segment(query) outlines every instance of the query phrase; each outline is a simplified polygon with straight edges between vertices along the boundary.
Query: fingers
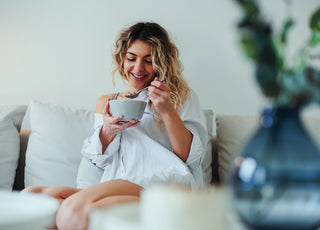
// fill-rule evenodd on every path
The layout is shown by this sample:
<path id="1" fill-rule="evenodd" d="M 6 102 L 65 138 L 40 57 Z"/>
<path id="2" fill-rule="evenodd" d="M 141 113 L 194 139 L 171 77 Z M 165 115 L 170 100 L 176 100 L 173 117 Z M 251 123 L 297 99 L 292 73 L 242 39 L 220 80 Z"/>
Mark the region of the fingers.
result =
<path id="1" fill-rule="evenodd" d="M 165 113 L 171 110 L 172 110 L 172 105 L 170 101 L 170 93 L 171 91 L 169 86 L 162 82 L 157 78 L 155 78 L 155 80 L 151 82 L 149 89 L 149 100 L 152 101 L 153 104 L 158 112 L 161 114 Z"/>
<path id="2" fill-rule="evenodd" d="M 125 129 L 126 128 L 130 127 L 135 126 L 140 123 L 134 120 L 132 120 L 128 122 L 123 122 L 122 124 L 121 120 L 125 117 L 122 115 L 120 115 L 115 117 L 114 118 L 110 112 L 106 112 L 108 111 L 108 103 L 106 103 L 106 106 L 104 114 L 106 117 L 105 116 L 105 121 L 111 125 L 115 125 Z"/>
<path id="3" fill-rule="evenodd" d="M 133 127 L 137 126 L 140 122 L 134 121 L 136 120 L 130 120 L 132 121 L 122 123 L 118 123 L 113 125 L 114 129 L 118 131 L 115 132 L 119 133 L 131 127 Z"/>
<path id="4" fill-rule="evenodd" d="M 113 117 L 110 110 L 110 99 L 108 99 L 105 105 L 104 112 L 104 116 L 106 116 L 110 119 L 110 123 L 112 124 L 116 124 L 117 123 L 123 119 L 123 117 L 124 116 L 120 115 L 116 117 Z"/>
<path id="5" fill-rule="evenodd" d="M 148 88 L 152 90 L 158 89 L 161 90 L 168 92 L 170 92 L 171 91 L 169 86 L 168 86 L 161 81 L 156 77 L 150 84 L 151 87 Z"/>
<path id="6" fill-rule="evenodd" d="M 124 116 L 120 115 L 116 117 L 111 119 L 111 123 L 113 124 L 117 124 L 124 118 L 122 117 Z"/>
<path id="7" fill-rule="evenodd" d="M 118 126 L 124 129 L 131 127 L 133 127 L 139 124 L 140 122 L 141 121 L 132 120 L 131 121 L 125 122 L 121 122 L 117 124 Z"/>
<path id="8" fill-rule="evenodd" d="M 121 122 L 121 121 L 123 118 L 123 116 L 118 116 L 114 118 L 112 118 L 112 125 L 116 126 L 120 129 L 123 130 L 128 128 L 131 127 L 137 126 L 140 122 L 141 121 L 130 120 L 132 121 L 125 122 Z"/>
<path id="9" fill-rule="evenodd" d="M 151 83 L 148 89 L 149 93 L 149 99 L 154 98 L 152 97 L 157 97 L 161 96 L 165 98 L 169 97 L 170 91 L 171 91 L 169 86 L 168 86 L 162 82 L 157 78 L 155 78 L 155 80 L 151 82 Z"/>

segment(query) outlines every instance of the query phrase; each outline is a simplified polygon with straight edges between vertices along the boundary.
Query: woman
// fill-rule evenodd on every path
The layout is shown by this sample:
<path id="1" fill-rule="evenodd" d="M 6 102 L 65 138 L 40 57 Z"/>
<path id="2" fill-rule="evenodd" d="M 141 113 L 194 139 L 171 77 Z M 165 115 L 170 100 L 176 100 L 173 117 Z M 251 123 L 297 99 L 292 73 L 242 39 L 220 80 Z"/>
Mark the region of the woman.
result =
<path id="1" fill-rule="evenodd" d="M 180 62 L 178 49 L 170 40 L 168 34 L 162 27 L 155 23 L 138 23 L 128 28 L 123 30 L 116 41 L 113 56 L 115 64 L 115 69 L 114 73 L 118 71 L 120 75 L 129 85 L 129 91 L 101 96 L 97 101 L 96 108 L 94 134 L 85 140 L 82 151 L 82 155 L 98 167 L 105 170 L 100 183 L 85 189 L 79 189 L 67 187 L 35 187 L 27 188 L 26 191 L 33 192 L 40 192 L 55 197 L 62 202 L 57 214 L 57 227 L 63 229 L 87 229 L 88 215 L 92 209 L 108 207 L 120 203 L 138 201 L 142 189 L 147 187 L 154 182 L 176 183 L 191 185 L 201 185 L 203 181 L 201 167 L 201 163 L 205 153 L 207 140 L 207 132 L 205 126 L 205 119 L 195 94 L 188 86 L 182 77 L 182 67 Z M 126 95 L 137 92 L 148 86 L 148 91 L 141 93 L 135 100 L 145 100 L 148 104 L 141 120 L 124 123 L 119 123 L 123 116 L 112 117 L 109 108 L 109 100 L 126 99 Z"/>

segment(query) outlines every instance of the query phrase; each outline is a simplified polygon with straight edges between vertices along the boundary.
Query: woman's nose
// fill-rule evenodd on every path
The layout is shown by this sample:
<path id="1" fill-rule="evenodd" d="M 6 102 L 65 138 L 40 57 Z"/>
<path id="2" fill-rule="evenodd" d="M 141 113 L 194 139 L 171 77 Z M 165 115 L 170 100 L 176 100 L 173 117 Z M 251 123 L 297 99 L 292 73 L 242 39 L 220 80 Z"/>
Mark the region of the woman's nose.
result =
<path id="1" fill-rule="evenodd" d="M 134 67 L 136 71 L 140 72 L 143 71 L 144 71 L 144 63 L 142 61 L 138 60 L 137 60 Z"/>

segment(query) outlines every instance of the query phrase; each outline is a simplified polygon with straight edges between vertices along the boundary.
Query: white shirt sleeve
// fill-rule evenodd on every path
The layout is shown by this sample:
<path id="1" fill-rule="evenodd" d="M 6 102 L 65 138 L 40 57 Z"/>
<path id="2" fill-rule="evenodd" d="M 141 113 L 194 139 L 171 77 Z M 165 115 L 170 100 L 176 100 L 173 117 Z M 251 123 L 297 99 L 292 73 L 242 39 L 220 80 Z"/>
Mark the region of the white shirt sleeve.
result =
<path id="1" fill-rule="evenodd" d="M 112 159 L 114 155 L 118 153 L 120 146 L 120 144 L 121 134 L 116 135 L 116 136 L 110 144 L 109 144 L 104 153 L 102 153 L 102 146 L 99 135 L 103 124 L 103 115 L 101 114 L 95 113 L 94 130 L 93 134 L 87 138 L 85 140 L 82 148 L 81 153 L 84 157 L 90 160 L 93 164 L 102 169 L 104 169 L 107 165 L 112 163 Z"/>
<path id="2" fill-rule="evenodd" d="M 180 113 L 181 118 L 183 121 L 187 129 L 193 134 L 193 138 L 190 151 L 186 163 L 189 168 L 191 172 L 195 177 L 197 181 L 203 181 L 201 165 L 205 155 L 207 146 L 208 136 L 205 117 L 200 105 L 198 98 L 195 92 L 191 91 L 190 98 L 185 103 Z"/>

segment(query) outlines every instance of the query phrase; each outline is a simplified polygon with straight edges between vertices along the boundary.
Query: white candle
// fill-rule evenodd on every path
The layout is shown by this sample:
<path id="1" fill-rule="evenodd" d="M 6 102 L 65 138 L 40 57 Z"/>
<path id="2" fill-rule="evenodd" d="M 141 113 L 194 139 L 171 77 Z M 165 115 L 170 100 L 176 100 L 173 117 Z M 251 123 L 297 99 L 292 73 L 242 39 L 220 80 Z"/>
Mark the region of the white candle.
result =
<path id="1" fill-rule="evenodd" d="M 226 189 L 209 187 L 211 188 L 192 190 L 174 186 L 157 185 L 147 189 L 142 193 L 140 209 L 141 224 L 143 229 L 154 230 L 199 230 L 211 230 L 213 229 L 222 230 L 226 229 L 226 217 L 227 203 L 226 201 L 227 193 Z"/>

